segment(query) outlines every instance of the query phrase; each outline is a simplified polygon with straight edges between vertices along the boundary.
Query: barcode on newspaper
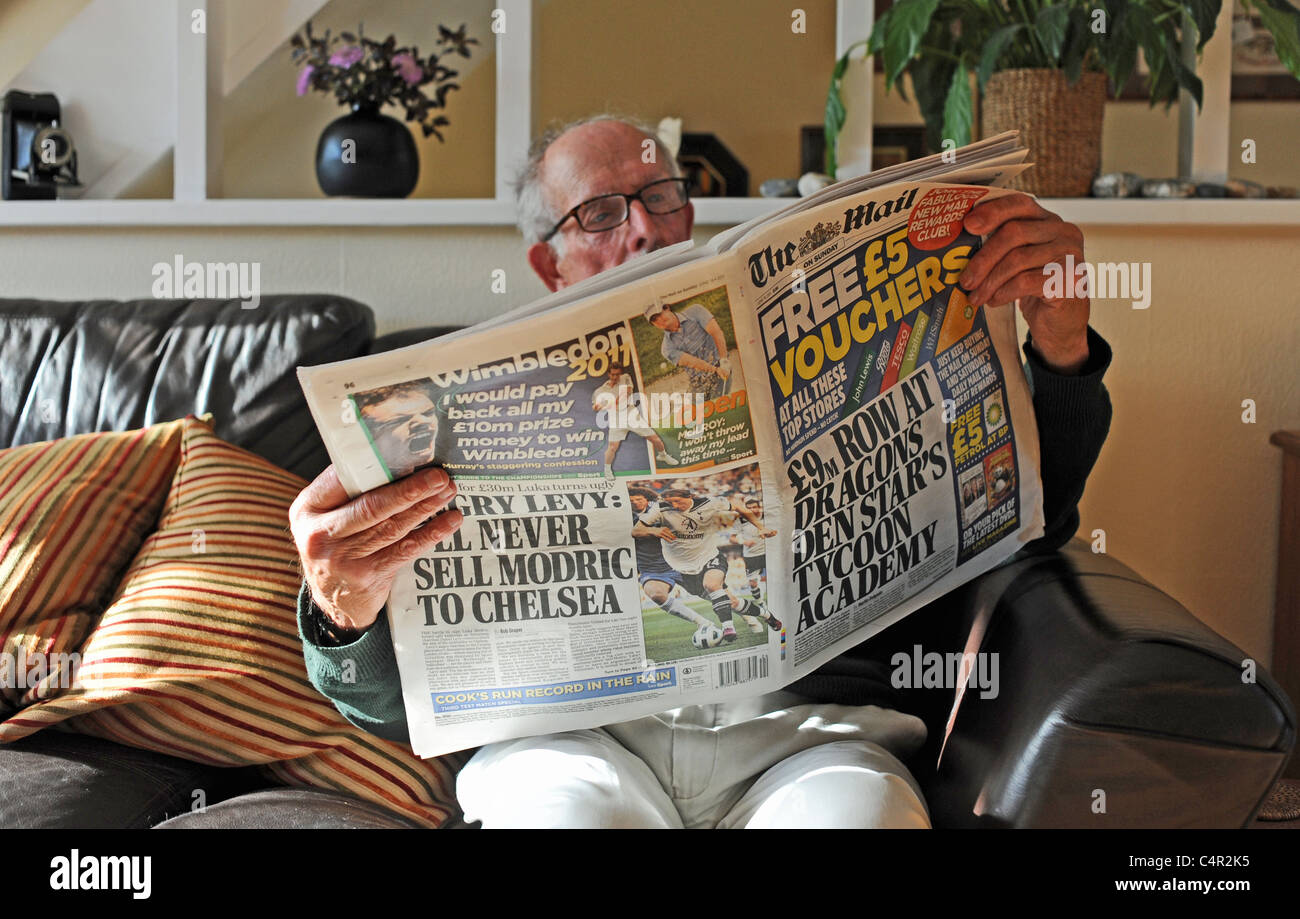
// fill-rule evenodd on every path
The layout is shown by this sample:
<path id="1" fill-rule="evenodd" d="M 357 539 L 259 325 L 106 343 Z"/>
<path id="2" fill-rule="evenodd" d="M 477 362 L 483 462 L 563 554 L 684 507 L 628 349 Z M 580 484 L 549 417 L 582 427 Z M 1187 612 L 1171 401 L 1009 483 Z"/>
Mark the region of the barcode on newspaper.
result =
<path id="1" fill-rule="evenodd" d="M 768 677 L 769 665 L 767 656 L 761 654 L 740 659 L 718 663 L 718 686 L 722 687 Z"/>

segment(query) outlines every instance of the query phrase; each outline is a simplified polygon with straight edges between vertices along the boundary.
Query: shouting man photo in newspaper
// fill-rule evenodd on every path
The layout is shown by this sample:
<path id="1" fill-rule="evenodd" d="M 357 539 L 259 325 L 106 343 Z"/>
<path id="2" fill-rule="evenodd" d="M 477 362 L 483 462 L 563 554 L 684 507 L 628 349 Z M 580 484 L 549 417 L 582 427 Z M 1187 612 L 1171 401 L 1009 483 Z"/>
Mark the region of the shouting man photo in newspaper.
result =
<path id="1" fill-rule="evenodd" d="M 731 703 L 683 708 L 606 727 L 502 742 L 480 748 L 459 775 L 457 793 L 466 818 L 489 827 L 928 827 L 930 818 L 918 783 L 906 764 L 926 742 L 926 727 L 918 716 L 898 710 L 886 660 L 905 630 L 907 647 L 925 640 L 926 612 L 922 611 L 783 690 Z M 381 737 L 410 742 L 385 606 L 395 572 L 456 532 L 464 518 L 450 506 L 456 490 L 443 470 L 426 469 L 350 500 L 331 466 L 303 491 L 290 513 L 305 580 L 298 605 L 305 657 L 313 682 L 353 722 Z M 1088 326 L 1089 300 L 1045 297 L 1043 265 L 1084 258 L 1082 233 L 1025 195 L 1012 195 L 974 207 L 965 218 L 965 229 L 987 238 L 959 279 L 973 307 L 1018 303 L 1030 331 L 1025 350 L 1039 434 L 1045 535 L 1026 551 L 1050 551 L 1066 543 L 1078 526 L 1077 504 L 1109 428 L 1111 409 L 1101 380 L 1112 357 L 1108 345 Z M 643 254 L 690 238 L 695 217 L 676 164 L 651 134 L 628 122 L 601 116 L 548 135 L 535 144 L 518 186 L 519 213 L 530 265 L 548 288 L 555 291 Z M 677 316 L 650 319 L 670 336 Z M 642 157 L 652 141 L 659 155 Z"/>

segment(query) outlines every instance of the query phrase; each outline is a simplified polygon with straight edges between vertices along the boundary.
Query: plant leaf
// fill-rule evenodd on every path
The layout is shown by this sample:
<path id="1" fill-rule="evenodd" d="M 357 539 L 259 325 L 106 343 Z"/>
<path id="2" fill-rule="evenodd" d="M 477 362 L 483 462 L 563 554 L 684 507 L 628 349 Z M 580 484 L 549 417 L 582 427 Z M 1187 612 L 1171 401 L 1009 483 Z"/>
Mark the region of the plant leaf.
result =
<path id="1" fill-rule="evenodd" d="M 883 50 L 883 62 L 887 90 L 897 80 L 916 54 L 928 29 L 939 0 L 899 0 L 891 9 L 890 26 L 884 37 Z"/>
<path id="2" fill-rule="evenodd" d="M 1196 24 L 1198 35 L 1197 49 L 1199 52 L 1214 33 L 1217 20 L 1221 7 L 1221 0 L 1181 0 L 1182 4 Z"/>
<path id="3" fill-rule="evenodd" d="M 1131 77 L 1137 63 L 1138 30 L 1128 21 L 1138 15 L 1144 15 L 1145 11 L 1139 14 L 1135 8 L 1128 8 L 1126 4 L 1110 22 L 1114 34 L 1098 44 L 1098 49 L 1102 62 L 1103 68 L 1111 82 L 1114 93 L 1120 93 Z"/>
<path id="4" fill-rule="evenodd" d="M 1167 53 L 1170 59 L 1172 74 L 1179 86 L 1189 91 L 1196 103 L 1199 111 L 1203 101 L 1203 89 L 1202 82 L 1196 75 L 1183 61 L 1178 48 L 1167 35 L 1165 42 Z"/>
<path id="5" fill-rule="evenodd" d="M 893 11 L 892 7 L 877 19 L 868 39 L 867 52 L 870 55 L 878 54 L 883 50 L 885 37 L 889 30 Z"/>
<path id="6" fill-rule="evenodd" d="M 964 66 L 959 66 L 954 69 L 943 111 L 943 132 L 941 140 L 952 139 L 958 148 L 970 142 L 973 117 L 969 77 L 969 73 Z"/>
<path id="7" fill-rule="evenodd" d="M 1074 85 L 1080 77 L 1085 61 L 1089 54 L 1091 33 L 1089 16 L 1084 10 L 1077 8 L 1071 9 L 1066 41 L 1061 53 L 1061 62 L 1069 84 Z"/>
<path id="8" fill-rule="evenodd" d="M 1274 37 L 1276 51 L 1280 60 L 1294 76 L 1300 79 L 1300 11 L 1284 0 L 1258 0 L 1253 5 L 1264 25 Z"/>
<path id="9" fill-rule="evenodd" d="M 943 55 L 923 52 L 908 69 L 914 93 L 926 124 L 928 146 L 933 151 L 939 151 L 944 133 L 944 109 L 948 88 L 951 83 L 954 70 L 958 69 L 955 61 Z"/>
<path id="10" fill-rule="evenodd" d="M 851 47 L 836 63 L 832 71 L 832 77 L 828 88 L 824 112 L 824 167 L 827 175 L 835 176 L 837 167 L 836 145 L 840 131 L 846 119 L 846 112 L 841 93 L 843 75 L 846 70 L 852 49 Z"/>
<path id="11" fill-rule="evenodd" d="M 1035 31 L 1047 54 L 1051 66 L 1058 66 L 1069 20 L 1069 8 L 1065 3 L 1043 7 L 1038 13 L 1035 20 Z"/>
<path id="12" fill-rule="evenodd" d="M 998 59 L 1011 41 L 1019 32 L 1026 28 L 1025 23 L 1013 23 L 1000 28 L 992 34 L 984 48 L 977 71 L 978 86 L 981 92 L 994 71 Z"/>

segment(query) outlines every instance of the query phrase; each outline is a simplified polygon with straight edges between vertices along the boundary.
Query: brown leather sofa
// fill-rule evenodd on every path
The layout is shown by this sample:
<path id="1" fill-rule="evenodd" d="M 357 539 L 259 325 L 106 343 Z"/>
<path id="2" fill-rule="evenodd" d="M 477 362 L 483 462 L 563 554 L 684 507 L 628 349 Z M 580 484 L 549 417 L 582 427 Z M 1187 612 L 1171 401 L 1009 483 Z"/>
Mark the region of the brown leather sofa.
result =
<path id="1" fill-rule="evenodd" d="M 999 693 L 989 699 L 969 690 L 955 707 L 953 690 L 916 688 L 904 691 L 904 707 L 927 720 L 930 742 L 910 765 L 922 783 L 936 827 L 1240 827 L 1248 824 L 1293 750 L 1296 720 L 1292 704 L 1262 667 L 1253 682 L 1242 681 L 1244 654 L 1126 566 L 1076 540 L 1060 553 L 1014 562 L 987 574 L 873 639 L 871 653 L 887 667 L 895 650 L 999 652 Z M 361 303 L 331 295 L 264 296 L 259 309 L 243 310 L 237 301 L 0 301 L 0 448 L 99 430 L 124 430 L 211 410 L 219 435 L 309 479 L 329 462 L 303 401 L 293 368 L 392 348 L 447 331 L 432 326 L 375 339 L 373 313 Z M 252 769 L 216 769 L 87 737 L 47 730 L 0 749 L 0 827 L 397 827 L 411 824 L 360 800 L 322 791 L 271 787 Z M 207 808 L 192 812 L 194 789 L 203 789 Z M 53 416 L 37 407 L 49 398 L 60 407 Z"/>

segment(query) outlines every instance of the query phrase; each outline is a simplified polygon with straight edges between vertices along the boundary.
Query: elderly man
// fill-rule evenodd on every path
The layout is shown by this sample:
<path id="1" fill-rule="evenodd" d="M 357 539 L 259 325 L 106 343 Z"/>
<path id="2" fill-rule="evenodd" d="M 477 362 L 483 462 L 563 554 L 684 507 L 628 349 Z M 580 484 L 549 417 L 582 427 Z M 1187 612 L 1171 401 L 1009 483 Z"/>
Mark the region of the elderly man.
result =
<path id="1" fill-rule="evenodd" d="M 843 655 L 781 692 L 723 705 L 693 706 L 602 728 L 498 743 L 479 750 L 458 777 L 458 797 L 468 819 L 492 826 L 768 827 L 929 826 L 919 786 L 904 763 L 926 740 L 922 719 L 899 711 L 876 640 Z M 446 509 L 456 492 L 444 472 L 430 468 L 350 501 L 329 468 L 302 492 L 290 514 L 305 576 L 298 612 L 312 681 L 355 723 L 390 740 L 409 739 L 387 621 L 380 615 L 396 570 L 446 538 L 462 523 L 459 511 Z M 1110 360 L 1110 348 L 1088 327 L 1089 301 L 1044 297 L 1043 265 L 1083 257 L 1081 233 L 1025 196 L 1010 196 L 971 209 L 965 227 L 988 238 L 959 280 L 974 306 L 1018 302 L 1031 332 L 1025 348 L 1039 426 L 1047 533 L 1031 548 L 1050 551 L 1068 540 L 1078 525 L 1077 503 L 1110 424 L 1110 404 L 1100 380 Z M 545 137 L 535 145 L 519 185 L 520 218 L 529 264 L 553 291 L 691 235 L 694 213 L 677 179 L 677 165 L 645 130 L 620 120 L 598 117 Z M 918 611 L 900 626 L 923 641 L 926 611 Z"/>

